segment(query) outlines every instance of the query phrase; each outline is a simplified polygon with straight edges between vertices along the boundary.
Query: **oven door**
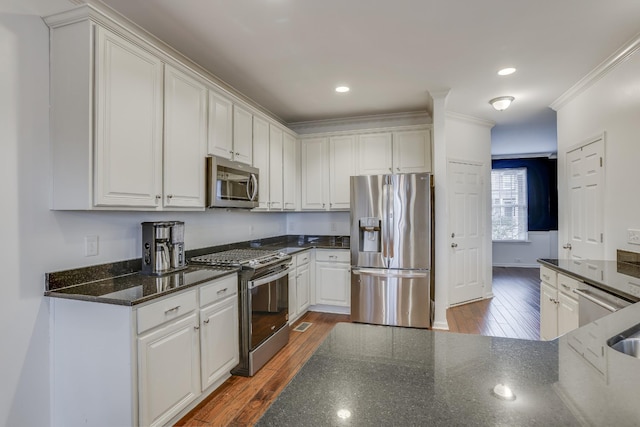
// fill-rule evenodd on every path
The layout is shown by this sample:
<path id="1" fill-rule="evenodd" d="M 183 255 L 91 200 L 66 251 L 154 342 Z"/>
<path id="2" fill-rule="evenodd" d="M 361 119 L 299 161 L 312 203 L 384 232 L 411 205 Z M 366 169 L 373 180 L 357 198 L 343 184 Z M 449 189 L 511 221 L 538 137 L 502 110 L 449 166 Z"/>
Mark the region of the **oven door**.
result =
<path id="1" fill-rule="evenodd" d="M 278 273 L 270 275 L 253 280 L 248 282 L 248 298 L 251 311 L 250 340 L 250 350 L 254 349 L 282 327 L 287 324 L 288 316 L 288 270 L 284 270 Z"/>

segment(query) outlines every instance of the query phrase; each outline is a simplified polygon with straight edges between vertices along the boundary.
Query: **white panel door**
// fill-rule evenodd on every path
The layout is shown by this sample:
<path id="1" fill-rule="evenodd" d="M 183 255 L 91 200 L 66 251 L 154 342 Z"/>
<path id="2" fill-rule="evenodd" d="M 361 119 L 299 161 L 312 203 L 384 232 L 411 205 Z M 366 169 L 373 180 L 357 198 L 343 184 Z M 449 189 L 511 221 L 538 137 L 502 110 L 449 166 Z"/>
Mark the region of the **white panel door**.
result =
<path id="1" fill-rule="evenodd" d="M 419 130 L 417 131 L 411 131 L 395 132 L 393 135 L 393 167 L 394 173 L 414 173 L 427 172 L 431 171 L 431 155 L 430 130 Z"/>
<path id="2" fill-rule="evenodd" d="M 229 159 L 233 158 L 233 132 L 232 128 L 233 122 L 233 105 L 231 101 L 210 89 L 209 94 L 208 125 L 208 153 L 214 155 Z"/>
<path id="3" fill-rule="evenodd" d="M 94 202 L 96 206 L 160 207 L 162 188 L 162 164 L 163 68 L 161 60 L 111 32 L 98 26 L 96 32 L 95 75 L 96 83 L 95 116 L 96 130 L 94 191 Z"/>
<path id="4" fill-rule="evenodd" d="M 258 200 L 259 202 L 258 209 L 269 209 L 270 193 L 269 194 L 270 172 L 270 163 L 269 126 L 268 122 L 258 117 L 253 117 L 253 148 L 254 152 L 253 161 L 253 166 L 259 169 L 258 190 Z"/>
<path id="5" fill-rule="evenodd" d="M 287 133 L 283 133 L 283 210 L 296 210 L 296 193 L 297 183 L 299 179 L 298 177 L 296 164 L 297 154 L 297 141 L 294 137 Z"/>
<path id="6" fill-rule="evenodd" d="M 207 89 L 203 84 L 182 72 L 167 65 L 165 69 L 164 159 L 164 207 L 182 207 L 205 208 L 205 158 L 207 147 Z"/>
<path id="7" fill-rule="evenodd" d="M 483 297 L 484 257 L 482 244 L 486 214 L 483 201 L 483 193 L 482 166 L 455 162 L 449 162 L 448 167 L 450 211 L 449 216 L 451 244 L 450 265 L 451 292 L 450 299 L 451 305 L 479 299 Z"/>
<path id="8" fill-rule="evenodd" d="M 230 372 L 239 362 L 239 334 L 238 301 L 237 296 L 214 304 L 202 310 L 200 318 L 201 322 L 201 379 L 203 391 L 224 376 L 228 376 Z"/>
<path id="9" fill-rule="evenodd" d="M 566 185 L 567 197 L 566 223 L 569 241 L 563 247 L 562 256 L 577 259 L 601 259 L 604 255 L 604 228 L 603 207 L 604 199 L 603 195 L 604 175 L 604 139 L 600 137 L 568 153 L 566 159 L 566 172 L 567 178 Z"/>
<path id="10" fill-rule="evenodd" d="M 329 209 L 350 209 L 350 177 L 356 174 L 356 164 L 355 160 L 356 144 L 356 136 L 352 135 L 347 136 L 331 137 L 329 141 Z"/>
<path id="11" fill-rule="evenodd" d="M 392 146 L 392 133 L 376 133 L 374 134 L 363 134 L 358 136 L 358 169 L 359 175 L 366 175 L 387 174 L 392 173 L 392 157 L 393 153 Z"/>
<path id="12" fill-rule="evenodd" d="M 250 165 L 252 164 L 253 147 L 252 134 L 252 114 L 248 111 L 234 104 L 233 109 L 233 160 L 241 162 Z"/>
<path id="13" fill-rule="evenodd" d="M 302 199 L 301 208 L 304 210 L 323 210 L 327 209 L 326 184 L 328 167 L 327 160 L 327 138 L 303 139 L 301 149 L 302 153 L 301 170 Z"/>
<path id="14" fill-rule="evenodd" d="M 139 424 L 145 426 L 159 426 L 164 425 L 201 393 L 200 380 L 200 357 L 197 312 L 182 319 L 168 324 L 155 331 L 138 338 L 138 377 L 139 399 Z"/>
<path id="15" fill-rule="evenodd" d="M 270 125 L 270 134 L 269 141 L 270 145 L 269 154 L 269 166 L 270 172 L 269 183 L 270 209 L 277 210 L 283 210 L 283 131 L 275 126 Z"/>

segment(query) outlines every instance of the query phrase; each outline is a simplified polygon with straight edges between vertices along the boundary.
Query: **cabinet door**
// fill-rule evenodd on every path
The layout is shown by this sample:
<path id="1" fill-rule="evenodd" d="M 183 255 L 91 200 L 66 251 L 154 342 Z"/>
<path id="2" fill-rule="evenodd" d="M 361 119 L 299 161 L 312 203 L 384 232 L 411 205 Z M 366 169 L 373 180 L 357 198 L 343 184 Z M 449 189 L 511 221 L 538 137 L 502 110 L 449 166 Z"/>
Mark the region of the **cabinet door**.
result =
<path id="1" fill-rule="evenodd" d="M 323 210 L 327 209 L 326 184 L 328 167 L 327 160 L 327 138 L 314 138 L 301 141 L 301 150 L 302 154 L 301 169 L 302 199 L 301 208 L 304 210 Z"/>
<path id="2" fill-rule="evenodd" d="M 269 182 L 270 209 L 278 210 L 282 210 L 283 206 L 283 131 L 275 126 L 270 125 L 270 134 L 269 141 L 270 145 L 269 164 L 270 173 Z"/>
<path id="3" fill-rule="evenodd" d="M 239 336 L 238 313 L 238 300 L 235 296 L 221 301 L 201 310 L 200 318 L 201 324 L 200 332 L 201 358 L 201 379 L 203 391 L 220 379 L 230 375 L 230 371 L 239 363 Z"/>
<path id="4" fill-rule="evenodd" d="M 579 324 L 578 301 L 565 294 L 562 292 L 558 292 L 558 305 L 557 303 L 558 310 L 557 314 L 558 318 L 558 335 L 562 335 L 573 330 L 578 328 Z"/>
<path id="5" fill-rule="evenodd" d="M 258 196 L 259 204 L 258 209 L 268 209 L 270 198 L 269 186 L 270 180 L 270 167 L 269 162 L 270 158 L 269 141 L 269 126 L 268 122 L 258 117 L 253 117 L 253 148 L 254 152 L 253 161 L 253 166 L 259 169 L 259 179 Z"/>
<path id="6" fill-rule="evenodd" d="M 296 320 L 298 315 L 297 304 L 297 279 L 296 270 L 294 269 L 288 273 L 288 279 L 289 292 L 288 296 L 289 312 L 289 317 L 288 319 L 290 324 Z"/>
<path id="7" fill-rule="evenodd" d="M 167 65 L 165 69 L 164 159 L 164 207 L 183 207 L 204 208 L 205 202 L 205 157 L 207 146 L 207 88 L 200 82 L 180 71 Z"/>
<path id="8" fill-rule="evenodd" d="M 233 105 L 233 142 L 234 160 L 251 165 L 252 163 L 252 114 L 237 105 Z"/>
<path id="9" fill-rule="evenodd" d="M 350 177 L 355 174 L 355 152 L 356 140 L 355 136 L 342 136 L 338 137 L 331 137 L 329 143 L 329 209 L 350 209 Z"/>
<path id="10" fill-rule="evenodd" d="M 296 281 L 296 295 L 297 311 L 298 315 L 300 315 L 307 311 L 310 304 L 310 272 L 309 265 L 308 264 L 297 268 Z"/>
<path id="11" fill-rule="evenodd" d="M 233 109 L 232 102 L 228 99 L 211 90 L 210 89 L 209 94 L 208 127 L 208 154 L 215 155 L 229 159 L 233 159 L 233 136 L 232 132 L 233 116 Z"/>
<path id="12" fill-rule="evenodd" d="M 427 172 L 431 171 L 431 155 L 430 130 L 419 130 L 417 131 L 411 131 L 395 132 L 393 135 L 393 168 L 394 173 L 412 173 Z"/>
<path id="13" fill-rule="evenodd" d="M 349 266 L 345 264 L 334 263 L 316 262 L 316 303 L 338 306 L 350 306 L 350 287 Z"/>
<path id="14" fill-rule="evenodd" d="M 138 377 L 139 399 L 139 424 L 146 426 L 157 426 L 164 425 L 201 393 L 200 382 L 200 363 L 199 340 L 197 313 L 192 311 L 192 314 L 138 338 Z"/>
<path id="15" fill-rule="evenodd" d="M 392 173 L 392 133 L 377 133 L 375 134 L 363 134 L 358 137 L 358 165 L 359 175 L 364 175 L 387 174 Z"/>
<path id="16" fill-rule="evenodd" d="M 541 340 L 551 340 L 558 336 L 558 322 L 557 299 L 558 293 L 556 289 L 541 281 L 540 306 L 540 334 Z"/>
<path id="17" fill-rule="evenodd" d="M 295 210 L 297 202 L 296 191 L 297 183 L 299 179 L 298 177 L 296 164 L 297 152 L 297 142 L 294 137 L 284 132 L 283 137 L 283 210 Z"/>
<path id="18" fill-rule="evenodd" d="M 101 206 L 159 207 L 162 189 L 162 160 L 163 70 L 161 60 L 102 27 L 96 27 L 95 77 L 96 81 L 95 110 L 96 137 L 95 142 L 94 205 Z"/>

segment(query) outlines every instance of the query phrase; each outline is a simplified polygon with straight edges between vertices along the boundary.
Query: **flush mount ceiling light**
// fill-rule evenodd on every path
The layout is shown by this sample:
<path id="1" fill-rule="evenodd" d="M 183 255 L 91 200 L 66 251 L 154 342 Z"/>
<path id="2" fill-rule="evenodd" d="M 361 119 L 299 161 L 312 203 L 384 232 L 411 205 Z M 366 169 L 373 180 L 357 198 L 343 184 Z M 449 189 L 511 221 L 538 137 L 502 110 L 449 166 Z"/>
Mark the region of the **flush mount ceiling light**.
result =
<path id="1" fill-rule="evenodd" d="M 346 86 L 339 86 L 335 88 L 335 91 L 339 93 L 345 93 L 350 91 L 350 88 Z"/>
<path id="2" fill-rule="evenodd" d="M 515 73 L 516 69 L 517 68 L 509 67 L 507 68 L 506 68 L 499 70 L 497 74 L 501 76 L 506 76 Z"/>
<path id="3" fill-rule="evenodd" d="M 501 96 L 503 97 L 498 97 L 490 100 L 489 103 L 498 111 L 502 111 L 508 108 L 515 98 L 511 96 Z"/>

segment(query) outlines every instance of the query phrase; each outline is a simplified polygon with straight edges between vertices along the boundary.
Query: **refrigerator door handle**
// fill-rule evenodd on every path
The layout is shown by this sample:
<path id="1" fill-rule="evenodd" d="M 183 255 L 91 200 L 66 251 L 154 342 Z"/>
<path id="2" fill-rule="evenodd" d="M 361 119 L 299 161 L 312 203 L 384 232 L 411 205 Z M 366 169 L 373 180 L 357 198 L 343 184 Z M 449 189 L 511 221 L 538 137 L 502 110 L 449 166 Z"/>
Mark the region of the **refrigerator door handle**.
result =
<path id="1" fill-rule="evenodd" d="M 351 272 L 355 275 L 386 277 L 413 278 L 423 278 L 429 276 L 429 271 L 423 270 L 399 270 L 377 269 L 357 269 L 353 268 Z"/>
<path id="2" fill-rule="evenodd" d="M 388 224 L 388 228 L 389 242 L 388 240 L 389 248 L 388 250 L 389 254 L 389 258 L 392 259 L 394 258 L 394 223 L 394 203 L 395 189 L 393 183 L 393 179 L 391 176 L 390 181 L 388 188 L 388 201 L 389 205 L 388 212 L 389 212 L 387 220 Z"/>
<path id="3" fill-rule="evenodd" d="M 382 219 L 383 217 L 382 226 L 382 255 L 385 268 L 388 265 L 388 230 L 389 226 L 388 221 L 388 185 L 386 182 L 386 176 L 384 181 L 385 181 L 382 185 Z"/>

